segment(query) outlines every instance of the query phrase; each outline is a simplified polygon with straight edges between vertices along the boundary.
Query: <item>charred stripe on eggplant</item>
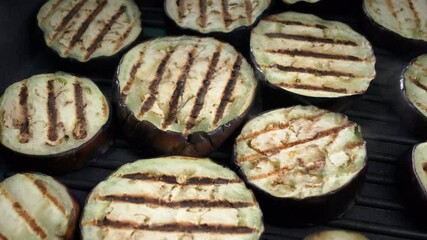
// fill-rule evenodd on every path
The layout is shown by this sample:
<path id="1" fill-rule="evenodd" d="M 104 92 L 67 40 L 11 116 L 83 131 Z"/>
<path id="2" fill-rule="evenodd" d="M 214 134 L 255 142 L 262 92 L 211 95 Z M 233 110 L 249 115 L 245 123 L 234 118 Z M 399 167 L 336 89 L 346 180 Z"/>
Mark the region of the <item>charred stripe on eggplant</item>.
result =
<path id="1" fill-rule="evenodd" d="M 227 184 L 240 183 L 242 182 L 238 179 L 213 178 L 205 177 L 191 177 L 183 181 L 172 175 L 156 175 L 148 173 L 132 173 L 126 174 L 120 177 L 134 180 L 153 181 L 160 181 L 166 183 L 172 184 L 187 185 L 210 185 Z"/>

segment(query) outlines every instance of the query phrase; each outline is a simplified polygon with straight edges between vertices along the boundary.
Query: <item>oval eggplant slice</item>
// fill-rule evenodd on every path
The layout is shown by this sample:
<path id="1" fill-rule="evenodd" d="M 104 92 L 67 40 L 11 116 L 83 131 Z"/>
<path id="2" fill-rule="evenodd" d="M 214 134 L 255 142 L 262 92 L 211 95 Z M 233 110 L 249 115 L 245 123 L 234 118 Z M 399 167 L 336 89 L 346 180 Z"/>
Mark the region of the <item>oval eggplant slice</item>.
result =
<path id="1" fill-rule="evenodd" d="M 253 30 L 250 39 L 252 59 L 262 79 L 272 86 L 300 96 L 305 96 L 315 98 L 333 98 L 363 94 L 369 86 L 370 82 L 375 76 L 375 57 L 370 43 L 362 36 L 343 23 L 323 20 L 313 15 L 290 12 L 265 17 Z M 316 104 L 311 99 L 311 104 Z"/>
<path id="2" fill-rule="evenodd" d="M 64 186 L 49 176 L 36 173 L 24 173 L 13 175 L 0 183 L 0 239 L 57 239 L 72 240 L 79 215 L 80 207 Z"/>
<path id="3" fill-rule="evenodd" d="M 427 135 L 427 99 L 426 95 L 427 91 L 427 55 L 421 55 L 410 63 L 408 67 L 404 69 L 400 80 L 400 84 L 395 84 L 394 88 L 395 96 L 399 96 L 394 98 L 393 99 L 395 108 L 399 116 L 409 130 L 416 135 L 423 136 Z"/>
<path id="4" fill-rule="evenodd" d="M 42 7 L 38 13 L 37 18 L 39 27 L 43 31 L 46 44 L 58 53 L 63 58 L 71 58 L 83 62 L 102 56 L 111 56 L 118 52 L 136 39 L 142 30 L 140 22 L 141 14 L 138 7 L 133 0 L 81 0 L 77 1 L 69 0 L 48 0 Z"/>
<path id="5" fill-rule="evenodd" d="M 249 26 L 255 23 L 256 19 L 267 9 L 270 4 L 271 0 L 236 0 L 232 1 L 224 0 L 219 1 L 199 0 L 165 0 L 165 11 L 169 18 L 170 18 L 179 26 L 186 29 L 191 29 L 202 33 L 219 32 L 230 32 L 240 27 Z"/>
<path id="6" fill-rule="evenodd" d="M 2 148 L 1 154 L 14 163 L 19 164 L 26 168 L 33 168 L 52 173 L 60 173 L 82 167 L 96 156 L 106 151 L 110 143 L 108 129 L 110 125 L 110 114 L 109 105 L 105 97 L 96 85 L 90 80 L 86 78 L 79 78 L 69 74 L 58 72 L 47 74 L 41 74 L 13 84 L 6 89 L 4 94 L 0 100 L 0 141 Z"/>
<path id="7" fill-rule="evenodd" d="M 263 114 L 249 121 L 243 128 L 241 133 L 236 140 L 235 149 L 235 162 L 239 168 L 244 178 L 252 187 L 268 219 L 278 220 L 282 223 L 297 225 L 316 222 L 339 215 L 353 204 L 355 196 L 362 183 L 366 165 L 366 147 L 358 125 L 348 120 L 346 116 L 311 106 L 295 106 L 290 108 L 274 110 Z M 281 210 L 288 217 L 285 219 L 277 219 Z"/>
<path id="8" fill-rule="evenodd" d="M 427 13 L 427 2 L 423 0 L 411 0 L 407 1 L 393 0 L 363 0 L 363 7 L 366 26 L 371 38 L 375 40 L 379 45 L 383 45 L 394 51 L 404 54 L 421 54 L 426 52 L 427 46 L 427 26 L 425 23 L 427 20 L 426 11 Z"/>
<path id="9" fill-rule="evenodd" d="M 262 213 L 253 194 L 238 177 L 233 171 L 216 164 L 209 159 L 201 159 L 175 156 L 160 158 L 141 160 L 123 166 L 107 179 L 96 186 L 89 196 L 82 216 L 81 225 L 82 238 L 91 240 L 102 239 L 145 239 L 149 240 L 172 239 L 191 239 L 216 240 L 225 239 L 254 240 L 259 239 L 263 230 Z"/>
<path id="10" fill-rule="evenodd" d="M 220 145 L 234 130 L 239 125 L 249 110 L 254 99 L 257 82 L 254 77 L 252 68 L 241 55 L 230 45 L 211 38 L 201 38 L 185 36 L 160 38 L 146 42 L 135 47 L 124 56 L 117 72 L 114 94 L 117 108 L 119 124 L 122 128 L 123 135 L 130 143 L 143 150 L 152 149 L 156 152 L 192 156 L 205 156 Z"/>
<path id="11" fill-rule="evenodd" d="M 316 232 L 304 238 L 303 240 L 369 240 L 367 237 L 359 233 L 350 231 L 340 230 L 324 230 L 322 231 Z"/>

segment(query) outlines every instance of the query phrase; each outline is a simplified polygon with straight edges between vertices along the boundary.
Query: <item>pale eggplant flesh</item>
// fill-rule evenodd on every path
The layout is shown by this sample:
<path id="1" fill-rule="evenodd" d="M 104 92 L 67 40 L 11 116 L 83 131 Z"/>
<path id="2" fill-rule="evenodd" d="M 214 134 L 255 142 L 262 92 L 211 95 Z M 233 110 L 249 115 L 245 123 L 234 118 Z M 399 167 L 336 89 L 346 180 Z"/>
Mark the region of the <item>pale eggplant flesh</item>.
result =
<path id="1" fill-rule="evenodd" d="M 227 33 L 241 27 L 245 27 L 253 25 L 259 16 L 269 7 L 271 0 L 237 0 L 233 1 L 223 0 L 219 1 L 199 0 L 165 0 L 164 8 L 167 16 L 175 22 L 181 28 L 194 30 L 201 33 L 222 32 Z"/>
<path id="2" fill-rule="evenodd" d="M 397 114 L 401 120 L 405 123 L 405 127 L 409 129 L 413 134 L 422 137 L 427 136 L 427 100 L 426 96 L 427 90 L 427 55 L 425 54 L 414 59 L 403 71 L 398 82 L 393 87 L 393 95 L 397 96 L 392 99 Z"/>
<path id="3" fill-rule="evenodd" d="M 82 239 L 94 240 L 99 239 L 137 239 L 158 240 L 163 239 L 226 240 L 255 240 L 259 239 L 264 229 L 262 219 L 262 213 L 253 194 L 238 177 L 234 172 L 207 159 L 175 156 L 141 160 L 123 166 L 104 181 L 98 184 L 90 194 L 85 207 L 81 221 Z"/>
<path id="4" fill-rule="evenodd" d="M 37 173 L 22 173 L 11 176 L 0 183 L 0 239 L 45 239 L 72 240 L 79 217 L 80 208 L 78 204 L 65 187 L 50 176 Z"/>
<path id="5" fill-rule="evenodd" d="M 407 1 L 391 0 L 364 0 L 363 3 L 364 21 L 366 30 L 370 38 L 374 40 L 379 46 L 383 46 L 394 52 L 405 55 L 414 56 L 425 53 L 427 46 L 427 27 L 425 23 L 427 19 L 425 12 L 427 11 L 427 3 L 423 0 L 411 0 Z"/>
<path id="6" fill-rule="evenodd" d="M 303 240 L 369 240 L 367 237 L 360 233 L 351 231 L 343 230 L 323 230 L 321 231 L 315 232 L 305 237 Z"/>
<path id="7" fill-rule="evenodd" d="M 57 53 L 60 57 L 74 59 L 80 62 L 86 62 L 92 59 L 100 57 L 108 57 L 114 55 L 131 43 L 136 39 L 142 30 L 140 21 L 141 15 L 138 7 L 133 0 L 82 0 L 78 1 L 68 0 L 48 0 L 41 8 L 38 13 L 37 18 L 39 27 L 43 31 L 46 44 Z"/>
<path id="8" fill-rule="evenodd" d="M 36 75 L 22 81 L 17 82 L 9 86 L 0 99 L 0 130 L 1 155 L 3 159 L 26 169 L 34 169 L 55 174 L 73 170 L 81 167 L 93 160 L 98 155 L 106 151 L 110 143 L 110 136 L 109 129 L 111 121 L 111 113 L 108 101 L 95 83 L 86 78 L 78 77 L 62 72 Z"/>
<path id="9" fill-rule="evenodd" d="M 171 155 L 175 154 L 200 157 L 205 156 L 218 147 L 240 124 L 248 112 L 254 100 L 257 84 L 251 67 L 242 56 L 230 45 L 211 38 L 202 38 L 186 36 L 180 37 L 164 37 L 145 42 L 137 46 L 127 53 L 122 60 L 116 75 L 114 94 L 114 99 L 117 110 L 119 125 L 125 138 L 138 149 L 145 151 L 151 149 L 159 153 Z"/>
<path id="10" fill-rule="evenodd" d="M 366 144 L 361 135 L 359 125 L 348 120 L 346 116 L 311 106 L 295 106 L 290 108 L 273 110 L 263 114 L 246 123 L 241 133 L 237 138 L 234 151 L 236 164 L 247 183 L 252 187 L 260 202 L 267 219 L 273 222 L 277 220 L 280 224 L 293 225 L 302 225 L 321 222 L 336 217 L 341 214 L 353 204 L 355 197 L 363 182 L 366 166 Z M 278 211 L 286 215 L 286 220 L 282 216 Z"/>
<path id="11" fill-rule="evenodd" d="M 361 95 L 366 91 L 370 83 L 375 77 L 375 57 L 370 43 L 361 35 L 343 23 L 323 20 L 313 15 L 293 12 L 287 12 L 265 17 L 253 30 L 251 36 L 251 49 L 252 59 L 260 78 L 270 85 L 301 98 L 305 98 L 309 103 L 316 104 L 316 97 L 319 101 L 336 100 L 341 97 Z"/>

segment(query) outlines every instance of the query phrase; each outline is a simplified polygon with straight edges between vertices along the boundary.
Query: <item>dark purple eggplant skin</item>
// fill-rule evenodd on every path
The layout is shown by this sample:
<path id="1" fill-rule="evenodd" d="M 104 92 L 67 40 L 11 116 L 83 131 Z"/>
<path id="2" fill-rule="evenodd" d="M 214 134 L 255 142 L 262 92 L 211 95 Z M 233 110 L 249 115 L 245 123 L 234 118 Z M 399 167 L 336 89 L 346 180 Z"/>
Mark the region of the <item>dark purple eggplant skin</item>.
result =
<path id="1" fill-rule="evenodd" d="M 251 110 L 256 98 L 256 93 L 249 107 L 239 116 L 225 124 L 220 126 L 214 130 L 209 132 L 202 132 L 204 131 L 195 132 L 187 136 L 181 133 L 167 130 L 162 130 L 158 128 L 150 122 L 145 120 L 139 121 L 128 108 L 120 95 L 120 85 L 118 77 L 120 72 L 120 64 L 113 80 L 113 91 L 112 95 L 113 106 L 116 116 L 119 135 L 130 143 L 137 152 L 147 154 L 147 156 L 158 155 L 179 155 L 193 157 L 206 157 L 213 151 L 221 146 L 226 139 L 242 124 Z"/>
<path id="2" fill-rule="evenodd" d="M 248 188 L 252 189 L 260 206 L 267 223 L 278 226 L 295 227 L 299 227 L 310 226 L 327 222 L 342 217 L 350 208 L 354 206 L 356 197 L 363 185 L 366 177 L 367 167 L 367 163 L 353 179 L 338 189 L 322 195 L 309 197 L 304 199 L 288 198 L 284 198 L 276 197 L 267 192 L 250 182 L 242 170 L 237 162 L 237 154 L 234 146 L 233 159 L 233 165 L 234 169 L 245 182 Z"/>
<path id="3" fill-rule="evenodd" d="M 420 40 L 407 38 L 400 35 L 380 25 L 373 20 L 366 11 L 365 6 L 363 6 L 362 23 L 364 29 L 367 37 L 369 40 L 375 43 L 375 45 L 384 47 L 391 51 L 404 56 L 415 57 L 427 52 L 427 41 Z"/>
<path id="4" fill-rule="evenodd" d="M 258 81 L 263 85 L 262 90 L 263 88 L 262 96 L 269 106 L 275 108 L 285 107 L 299 104 L 306 105 L 312 105 L 335 112 L 343 112 L 353 104 L 356 100 L 360 98 L 363 94 L 354 95 L 334 98 L 319 97 L 315 97 L 305 96 L 288 91 L 277 86 L 269 82 L 266 77 L 259 65 L 257 63 L 251 48 L 250 53 L 250 57 L 252 65 L 255 70 L 255 75 Z"/>
<path id="5" fill-rule="evenodd" d="M 0 159 L 5 160 L 20 170 L 30 171 L 38 171 L 52 175 L 62 175 L 69 172 L 77 170 L 96 161 L 96 158 L 106 152 L 112 143 L 112 114 L 111 105 L 110 108 L 109 119 L 92 139 L 78 147 L 64 152 L 50 155 L 30 155 L 17 152 L 1 144 L 0 145 Z"/>
<path id="6" fill-rule="evenodd" d="M 405 91 L 406 91 L 404 75 L 405 72 L 415 59 L 402 71 L 399 80 L 392 84 L 391 88 L 392 96 L 390 100 L 392 101 L 395 111 L 405 127 L 412 132 L 415 136 L 422 137 L 427 136 L 427 116 L 423 115 L 412 103 L 407 97 Z"/>

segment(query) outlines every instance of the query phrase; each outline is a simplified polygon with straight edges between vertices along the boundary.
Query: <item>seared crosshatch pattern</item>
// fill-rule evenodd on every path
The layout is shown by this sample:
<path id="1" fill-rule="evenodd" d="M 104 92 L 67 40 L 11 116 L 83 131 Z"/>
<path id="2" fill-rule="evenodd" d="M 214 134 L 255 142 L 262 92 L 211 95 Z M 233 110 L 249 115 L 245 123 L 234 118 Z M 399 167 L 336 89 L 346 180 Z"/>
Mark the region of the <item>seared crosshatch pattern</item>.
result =
<path id="1" fill-rule="evenodd" d="M 280 14 L 271 15 L 262 20 L 251 32 L 251 53 L 257 66 L 269 83 L 291 92 L 307 96 L 320 97 L 336 97 L 360 94 L 364 93 L 375 76 L 375 58 L 370 43 L 362 36 L 343 23 L 323 20 L 313 15 L 290 12 Z"/>
<path id="2" fill-rule="evenodd" d="M 37 16 L 39 27 L 43 30 L 45 38 L 46 44 L 55 50 L 62 57 L 68 57 L 76 59 L 81 62 L 85 62 L 93 58 L 101 56 L 111 56 L 135 40 L 141 31 L 140 13 L 135 3 L 131 0 L 65 0 L 61 1 L 55 0 L 51 0 L 44 4 Z"/>
<path id="3" fill-rule="evenodd" d="M 218 32 L 230 32 L 239 27 L 244 27 L 252 25 L 263 12 L 269 7 L 271 0 L 218 0 L 214 1 L 208 0 L 165 0 L 165 10 L 168 16 L 179 26 L 183 28 L 195 30 L 203 33 Z"/>
<path id="4" fill-rule="evenodd" d="M 120 94 L 121 100 L 139 121 L 149 121 L 161 130 L 170 130 L 188 135 L 197 131 L 212 131 L 222 125 L 231 121 L 246 111 L 252 102 L 257 84 L 252 70 L 246 60 L 230 45 L 211 38 L 203 38 L 184 36 L 176 37 L 160 38 L 146 42 L 137 46 L 124 56 L 119 69 L 118 78 L 120 86 Z"/>
<path id="5" fill-rule="evenodd" d="M 400 121 L 396 113 L 392 110 L 390 102 L 387 98 L 389 93 L 388 89 L 411 59 L 395 55 L 374 45 L 375 52 L 377 59 L 377 77 L 371 84 L 367 92 L 344 113 L 353 121 L 361 125 L 363 137 L 367 141 L 368 153 L 368 168 L 367 177 L 363 188 L 356 200 L 356 205 L 341 218 L 320 225 L 302 228 L 295 228 L 283 226 L 277 226 L 266 223 L 266 230 L 261 240 L 300 240 L 312 232 L 323 229 L 338 228 L 363 232 L 369 239 L 378 240 L 390 240 L 427 239 L 427 233 L 423 225 L 424 220 L 413 217 L 399 185 L 401 179 L 397 173 L 402 155 L 414 145 L 422 140 L 411 135 Z M 87 195 L 98 182 L 103 180 L 119 167 L 126 163 L 131 162 L 142 157 L 131 150 L 128 144 L 117 138 L 112 148 L 96 162 L 90 166 L 72 173 L 57 177 L 62 182 L 71 188 L 73 194 L 78 197 L 80 204 L 84 204 Z M 25 50 L 18 41 L 14 41 L 17 47 L 6 45 L 0 46 L 3 51 L 7 48 L 20 53 L 21 65 L 12 67 L 13 73 L 7 70 L 10 64 L 1 65 L 4 77 L 0 85 L 2 89 L 17 79 L 21 79 L 42 72 L 49 72 L 56 71 L 46 57 L 47 48 L 43 45 L 36 45 L 33 53 L 25 55 Z M 45 1 L 43 0 L 25 1 L 5 0 L 0 2 L 0 12 L 4 13 L 19 9 L 20 15 L 13 15 L 9 20 L 5 14 L 0 15 L 0 26 L 11 31 L 10 36 L 29 36 L 25 32 L 27 25 L 22 20 L 33 15 Z M 144 40 L 165 35 L 165 25 L 163 19 L 163 10 L 160 6 L 155 8 L 147 7 L 142 8 L 142 21 L 144 25 Z M 355 15 L 348 15 L 348 10 L 336 15 L 319 15 L 325 19 L 338 19 L 349 24 L 359 32 L 363 33 Z M 230 160 L 229 148 L 225 146 L 211 155 L 216 160 L 226 162 Z M 0 160 L 0 178 L 3 179 L 17 171 Z M 94 79 L 107 96 L 111 91 L 111 79 Z M 280 5 L 277 0 L 275 11 L 285 11 Z M 264 102 L 263 109 L 267 110 L 271 108 L 268 102 Z M 9 56 L 8 62 L 17 63 L 13 56 Z M 357 9 L 357 4 L 348 5 L 349 9 Z M 323 0 L 319 3 L 322 3 L 330 0 Z M 18 33 L 13 33 L 14 28 Z M 293 5 L 286 8 L 291 9 Z"/>

